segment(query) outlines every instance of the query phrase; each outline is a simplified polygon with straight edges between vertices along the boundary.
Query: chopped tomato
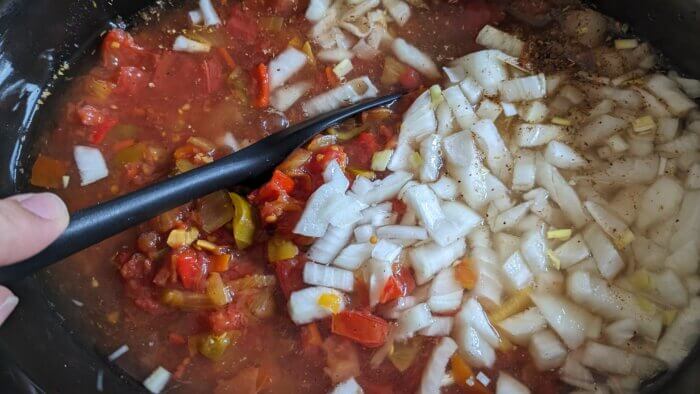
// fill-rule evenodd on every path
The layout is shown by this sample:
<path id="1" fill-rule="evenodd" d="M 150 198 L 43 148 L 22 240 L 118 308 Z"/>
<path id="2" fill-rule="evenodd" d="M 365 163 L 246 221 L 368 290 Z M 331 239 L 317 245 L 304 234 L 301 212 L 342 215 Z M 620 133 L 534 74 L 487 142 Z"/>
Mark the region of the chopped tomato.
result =
<path id="1" fill-rule="evenodd" d="M 382 345 L 386 342 L 389 327 L 387 322 L 381 318 L 368 312 L 358 311 L 344 311 L 332 316 L 331 331 L 335 334 L 340 335 L 350 339 L 366 347 L 378 347 Z"/>
<path id="2" fill-rule="evenodd" d="M 146 86 L 148 82 L 148 79 L 144 71 L 137 67 L 127 66 L 119 68 L 116 87 L 113 91 L 117 93 L 133 94 Z"/>
<path id="3" fill-rule="evenodd" d="M 80 123 L 86 126 L 94 126 L 98 125 L 104 121 L 104 116 L 103 112 L 91 105 L 84 105 L 76 111 Z"/>
<path id="4" fill-rule="evenodd" d="M 381 294 L 379 302 L 384 303 L 391 301 L 411 293 L 415 288 L 416 285 L 413 276 L 408 268 L 402 267 L 395 271 L 393 275 L 388 280 Z"/>
<path id="5" fill-rule="evenodd" d="M 142 47 L 136 45 L 132 36 L 123 30 L 119 29 L 114 29 L 109 31 L 103 40 L 101 51 L 103 65 L 108 68 L 113 68 L 131 65 L 143 65 L 144 58 L 147 54 Z"/>
<path id="6" fill-rule="evenodd" d="M 220 62 L 212 58 L 213 59 L 208 59 L 201 63 L 201 67 L 203 71 L 206 93 L 210 94 L 219 90 L 223 87 L 224 80 L 223 75 L 223 68 Z"/>
<path id="7" fill-rule="evenodd" d="M 347 164 L 347 156 L 342 147 L 332 145 L 321 149 L 314 154 L 308 165 L 309 169 L 312 173 L 319 174 L 323 173 L 323 172 L 330 161 L 335 160 L 340 164 L 341 168 L 345 168 Z"/>
<path id="8" fill-rule="evenodd" d="M 361 133 L 355 138 L 343 145 L 344 152 L 346 152 L 351 166 L 362 169 L 367 169 L 370 167 L 373 154 L 380 148 L 379 144 L 376 137 L 373 133 L 365 131 Z"/>
<path id="9" fill-rule="evenodd" d="M 287 194 L 291 193 L 294 188 L 295 184 L 293 179 L 279 170 L 275 170 L 270 181 L 260 188 L 255 198 L 256 202 L 263 202 L 277 200 L 282 193 Z"/>
<path id="10" fill-rule="evenodd" d="M 94 144 L 98 144 L 102 142 L 106 136 L 109 131 L 118 123 L 117 119 L 107 116 L 105 116 L 102 122 L 94 127 L 90 132 L 90 134 L 88 138 L 90 143 Z"/>
<path id="11" fill-rule="evenodd" d="M 207 315 L 207 321 L 212 330 L 213 331 L 218 334 L 243 328 L 246 323 L 246 319 L 236 303 L 229 304 L 223 309 L 215 311 Z"/>
<path id="12" fill-rule="evenodd" d="M 227 28 L 234 38 L 240 39 L 249 44 L 256 39 L 258 31 L 256 22 L 254 18 L 245 14 L 240 5 L 236 5 L 232 8 L 231 13 L 226 25 Z"/>
<path id="13" fill-rule="evenodd" d="M 406 66 L 406 70 L 402 72 L 399 76 L 399 81 L 402 87 L 406 89 L 410 90 L 418 88 L 422 84 L 422 80 L 420 74 L 414 69 L 410 67 Z"/>
<path id="14" fill-rule="evenodd" d="M 338 85 L 339 85 L 340 81 L 336 74 L 333 72 L 332 67 L 328 66 L 325 69 L 325 74 L 327 82 L 330 87 L 334 87 Z"/>
<path id="15" fill-rule="evenodd" d="M 293 258 L 295 259 L 282 260 L 275 263 L 275 272 L 281 289 L 285 296 L 288 299 L 292 292 L 302 289 L 304 287 L 303 276 L 304 261 L 302 261 L 298 258 Z"/>
<path id="16" fill-rule="evenodd" d="M 189 248 L 185 248 L 173 254 L 173 258 L 176 263 L 176 269 L 183 286 L 187 289 L 197 289 L 202 288 L 208 272 L 209 267 L 209 263 L 208 259 L 204 253 L 198 253 L 193 249 Z"/>

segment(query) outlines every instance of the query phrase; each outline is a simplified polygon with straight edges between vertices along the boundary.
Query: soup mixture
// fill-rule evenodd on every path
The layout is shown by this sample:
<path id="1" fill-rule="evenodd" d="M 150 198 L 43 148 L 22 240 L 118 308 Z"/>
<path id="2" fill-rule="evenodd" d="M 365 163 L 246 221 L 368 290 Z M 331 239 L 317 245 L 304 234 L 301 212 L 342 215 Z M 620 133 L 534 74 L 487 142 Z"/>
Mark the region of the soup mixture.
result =
<path id="1" fill-rule="evenodd" d="M 700 82 L 663 70 L 653 48 L 630 35 L 627 28 L 571 0 L 478 1 L 366 0 L 200 0 L 175 9 L 155 10 L 132 28 L 107 30 L 97 51 L 98 63 L 75 78 L 60 102 L 54 125 L 34 164 L 30 183 L 57 191 L 75 210 L 212 162 L 286 126 L 356 101 L 400 90 L 408 93 L 391 107 L 372 110 L 329 129 L 285 159 L 264 185 L 255 189 L 234 185 L 162 214 L 124 234 L 85 251 L 51 272 L 60 294 L 72 300 L 99 335 L 98 348 L 153 392 L 262 393 L 345 393 L 462 392 L 485 393 L 634 392 L 646 380 L 678 365 L 698 339 L 700 309 L 697 242 L 700 229 L 700 113 L 693 98 L 700 96 Z"/>

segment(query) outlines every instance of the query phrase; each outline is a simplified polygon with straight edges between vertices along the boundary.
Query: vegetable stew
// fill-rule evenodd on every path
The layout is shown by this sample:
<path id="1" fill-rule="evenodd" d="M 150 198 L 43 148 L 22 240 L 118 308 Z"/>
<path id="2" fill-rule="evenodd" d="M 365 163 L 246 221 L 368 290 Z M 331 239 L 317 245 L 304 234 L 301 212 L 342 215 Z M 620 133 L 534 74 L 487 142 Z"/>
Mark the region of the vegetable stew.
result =
<path id="1" fill-rule="evenodd" d="M 74 79 L 60 102 L 55 124 L 33 165 L 31 184 L 57 191 L 73 210 L 103 201 L 156 181 L 207 164 L 292 124 L 350 103 L 400 89 L 410 92 L 392 107 L 375 109 L 327 130 L 283 160 L 265 184 L 253 190 L 236 184 L 167 212 L 52 269 L 60 293 L 71 299 L 92 331 L 99 332 L 99 348 L 153 392 L 261 393 L 266 392 L 401 393 L 405 392 L 552 393 L 580 391 L 633 392 L 646 380 L 680 364 L 699 336 L 700 113 L 694 99 L 700 96 L 700 82 L 667 70 L 649 45 L 630 35 L 627 27 L 571 0 L 466 1 L 375 0 L 199 0 L 174 9 L 156 9 L 132 29 L 112 29 L 103 36 L 94 66 Z"/>

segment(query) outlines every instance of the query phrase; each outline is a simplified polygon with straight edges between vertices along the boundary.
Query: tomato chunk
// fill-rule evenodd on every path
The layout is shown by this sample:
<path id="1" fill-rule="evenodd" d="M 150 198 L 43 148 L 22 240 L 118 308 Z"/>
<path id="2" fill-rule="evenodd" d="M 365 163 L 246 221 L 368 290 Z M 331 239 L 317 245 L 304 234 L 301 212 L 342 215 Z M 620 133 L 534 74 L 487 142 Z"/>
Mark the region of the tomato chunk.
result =
<path id="1" fill-rule="evenodd" d="M 208 272 L 209 264 L 208 259 L 204 253 L 198 253 L 194 250 L 190 248 L 186 248 L 175 253 L 172 257 L 175 259 L 177 272 L 183 286 L 187 289 L 198 289 L 203 287 L 203 284 Z"/>
<path id="2" fill-rule="evenodd" d="M 267 202 L 277 200 L 281 194 L 290 194 L 294 188 L 295 184 L 293 179 L 279 170 L 275 170 L 271 179 L 264 186 L 260 188 L 255 198 L 256 202 Z"/>
<path id="3" fill-rule="evenodd" d="M 409 294 L 414 290 L 416 285 L 413 276 L 408 268 L 399 268 L 388 280 L 381 294 L 379 302 L 384 303 L 388 302 Z"/>
<path id="4" fill-rule="evenodd" d="M 352 311 L 344 311 L 332 316 L 331 331 L 335 334 L 348 338 L 366 347 L 378 347 L 386 342 L 389 327 L 387 322 L 381 318 L 368 312 L 351 310 Z"/>
<path id="5" fill-rule="evenodd" d="M 285 296 L 288 299 L 292 292 L 304 288 L 303 275 L 304 262 L 297 258 L 294 259 L 282 260 L 275 263 L 275 272 L 281 289 Z"/>

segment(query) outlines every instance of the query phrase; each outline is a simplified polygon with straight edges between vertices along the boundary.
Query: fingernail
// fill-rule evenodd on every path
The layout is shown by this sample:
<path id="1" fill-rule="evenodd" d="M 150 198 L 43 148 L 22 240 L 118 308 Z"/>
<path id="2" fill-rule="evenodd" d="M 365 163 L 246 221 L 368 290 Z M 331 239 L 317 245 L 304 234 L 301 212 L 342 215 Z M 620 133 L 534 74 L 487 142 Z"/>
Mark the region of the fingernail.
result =
<path id="1" fill-rule="evenodd" d="M 37 193 L 39 194 L 34 194 L 27 198 L 18 201 L 21 206 L 28 211 L 44 219 L 52 220 L 67 216 L 67 208 L 61 199 L 57 196 L 51 193 Z"/>
<path id="2" fill-rule="evenodd" d="M 0 324 L 2 324 L 7 318 L 17 305 L 19 300 L 9 289 L 0 286 Z"/>

